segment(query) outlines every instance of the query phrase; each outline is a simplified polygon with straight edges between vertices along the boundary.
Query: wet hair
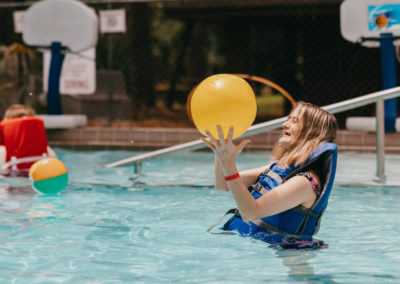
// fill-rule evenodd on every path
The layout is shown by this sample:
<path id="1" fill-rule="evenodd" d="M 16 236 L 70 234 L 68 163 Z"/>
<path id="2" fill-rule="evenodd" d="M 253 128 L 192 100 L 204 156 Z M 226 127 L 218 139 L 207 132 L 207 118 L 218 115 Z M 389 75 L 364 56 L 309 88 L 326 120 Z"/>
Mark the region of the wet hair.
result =
<path id="1" fill-rule="evenodd" d="M 22 117 L 29 116 L 33 116 L 35 115 L 35 111 L 31 108 L 24 105 L 18 104 L 14 104 L 7 108 L 7 110 L 5 112 L 3 119 L 8 119 Z"/>
<path id="2" fill-rule="evenodd" d="M 271 155 L 271 161 L 278 161 L 278 164 L 282 167 L 286 167 L 293 164 L 298 165 L 303 164 L 316 148 L 323 142 L 332 142 L 335 140 L 338 127 L 336 119 L 334 115 L 313 104 L 300 101 L 296 103 L 291 112 L 292 114 L 295 110 L 299 110 L 299 121 L 301 128 L 299 135 L 295 138 L 295 142 L 289 150 L 279 143 L 275 147 Z"/>

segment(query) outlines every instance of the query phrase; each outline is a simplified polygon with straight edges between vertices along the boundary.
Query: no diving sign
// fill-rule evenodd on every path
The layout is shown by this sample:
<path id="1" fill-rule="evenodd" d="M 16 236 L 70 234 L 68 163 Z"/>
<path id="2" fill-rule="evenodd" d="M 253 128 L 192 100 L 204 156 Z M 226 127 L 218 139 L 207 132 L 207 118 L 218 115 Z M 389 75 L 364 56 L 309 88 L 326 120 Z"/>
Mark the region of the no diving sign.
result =
<path id="1" fill-rule="evenodd" d="M 65 57 L 60 78 L 60 94 L 77 95 L 90 95 L 94 93 L 96 89 L 96 74 L 95 57 L 96 55 L 95 48 L 91 48 L 79 53 L 67 53 Z M 48 86 L 48 80 L 51 58 L 50 52 L 46 51 L 43 57 L 43 88 L 45 92 L 47 92 Z"/>
<path id="2" fill-rule="evenodd" d="M 114 10 L 104 10 L 100 11 L 100 29 L 101 33 L 115 33 L 126 32 L 126 28 L 125 11 L 124 9 L 118 9 Z"/>

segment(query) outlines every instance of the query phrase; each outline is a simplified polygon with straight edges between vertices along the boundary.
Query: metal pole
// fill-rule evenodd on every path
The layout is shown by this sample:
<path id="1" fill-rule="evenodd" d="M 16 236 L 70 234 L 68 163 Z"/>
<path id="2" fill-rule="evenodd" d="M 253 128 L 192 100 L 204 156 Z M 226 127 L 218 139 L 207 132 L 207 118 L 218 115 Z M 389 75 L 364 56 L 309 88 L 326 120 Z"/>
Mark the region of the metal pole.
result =
<path id="1" fill-rule="evenodd" d="M 386 182 L 385 181 L 384 168 L 384 137 L 385 133 L 384 128 L 385 128 L 384 119 L 384 100 L 382 99 L 378 99 L 376 105 L 376 155 L 377 169 L 375 181 L 382 183 Z"/>
<path id="2" fill-rule="evenodd" d="M 113 100 L 112 98 L 113 94 L 113 90 L 112 69 L 112 47 L 113 49 L 112 42 L 112 36 L 109 32 L 108 35 L 108 84 L 108 126 L 110 127 L 112 126 L 113 114 Z M 110 11 L 111 8 L 111 4 L 106 5 Z"/>
<path id="3" fill-rule="evenodd" d="M 51 58 L 49 72 L 48 80 L 47 101 L 47 108 L 48 114 L 54 114 L 61 115 L 62 111 L 60 95 L 60 79 L 62 68 L 63 63 L 65 56 L 63 51 L 64 47 L 62 46 L 61 42 L 51 42 Z"/>
<path id="4" fill-rule="evenodd" d="M 323 107 L 323 109 L 332 113 L 338 113 L 374 103 L 376 104 L 378 100 L 395 98 L 396 97 L 400 97 L 400 87 L 390 89 L 377 92 L 348 100 L 333 104 Z M 137 162 L 143 162 L 165 154 L 168 154 L 172 152 L 185 151 L 191 151 L 207 147 L 201 139 L 196 140 L 176 145 L 141 154 L 105 165 L 105 167 L 113 167 L 136 163 Z M 241 137 L 242 138 L 261 133 L 270 130 L 279 128 L 286 121 L 287 117 L 280 118 L 257 124 L 250 127 Z M 381 114 L 385 111 L 377 112 L 377 114 Z M 382 126 L 380 131 L 384 131 Z M 379 120 L 383 120 L 383 118 Z M 381 134 L 382 138 L 383 134 Z"/>
<path id="5" fill-rule="evenodd" d="M 134 173 L 136 174 L 140 174 L 141 172 L 142 167 L 142 163 L 140 162 L 136 162 L 134 165 Z"/>

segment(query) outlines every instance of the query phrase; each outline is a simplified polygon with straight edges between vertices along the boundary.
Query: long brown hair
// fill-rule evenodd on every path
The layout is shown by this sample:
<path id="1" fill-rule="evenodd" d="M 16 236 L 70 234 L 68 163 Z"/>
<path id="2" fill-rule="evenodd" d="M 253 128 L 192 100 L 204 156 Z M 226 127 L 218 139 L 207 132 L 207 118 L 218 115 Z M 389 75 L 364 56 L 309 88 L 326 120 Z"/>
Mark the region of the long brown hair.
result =
<path id="1" fill-rule="evenodd" d="M 33 116 L 35 115 L 35 111 L 31 108 L 27 106 L 19 104 L 14 104 L 7 108 L 7 109 L 4 115 L 3 119 L 8 119 L 21 117 L 28 116 Z"/>
<path id="2" fill-rule="evenodd" d="M 289 150 L 279 143 L 275 147 L 271 155 L 271 161 L 278 161 L 278 164 L 282 167 L 286 167 L 293 164 L 298 165 L 303 164 L 316 148 L 323 142 L 333 142 L 336 137 L 336 132 L 338 127 L 336 119 L 334 115 L 313 104 L 300 101 L 296 103 L 291 113 L 298 109 L 300 114 L 299 121 L 301 125 L 301 130 L 293 145 Z"/>

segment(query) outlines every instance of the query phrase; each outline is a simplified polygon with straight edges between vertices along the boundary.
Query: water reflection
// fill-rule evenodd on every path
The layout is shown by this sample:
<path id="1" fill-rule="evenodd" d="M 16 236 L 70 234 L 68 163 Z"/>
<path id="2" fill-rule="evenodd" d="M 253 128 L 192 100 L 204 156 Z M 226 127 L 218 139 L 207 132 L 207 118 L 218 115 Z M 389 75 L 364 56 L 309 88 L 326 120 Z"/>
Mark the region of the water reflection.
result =
<path id="1" fill-rule="evenodd" d="M 7 235 L 14 232 L 32 225 L 34 222 L 48 222 L 63 221 L 65 217 L 66 207 L 63 195 L 47 195 L 37 194 L 30 186 L 0 186 L 0 213 L 2 217 L 0 220 L 0 235 Z"/>
<path id="2" fill-rule="evenodd" d="M 313 260 L 318 252 L 319 251 L 291 251 L 277 250 L 276 253 L 278 257 L 282 259 L 282 264 L 288 268 L 287 274 L 288 272 L 289 279 L 294 280 L 297 282 L 312 283 L 338 283 L 333 279 L 331 275 L 327 274 L 315 274 L 314 268 L 312 264 Z"/>
<path id="3" fill-rule="evenodd" d="M 25 210 L 25 206 L 32 203 L 33 196 L 37 194 L 33 190 L 30 186 L 20 186 L 16 187 L 10 186 L 0 186 L 0 213 L 6 214 L 13 213 L 21 213 Z"/>
<path id="4" fill-rule="evenodd" d="M 43 195 L 39 194 L 34 196 L 32 205 L 30 209 L 26 213 L 27 217 L 33 222 L 38 222 L 36 221 L 44 222 L 49 223 L 47 222 L 52 222 L 65 221 L 66 213 L 66 206 L 64 198 L 62 195 Z"/>

